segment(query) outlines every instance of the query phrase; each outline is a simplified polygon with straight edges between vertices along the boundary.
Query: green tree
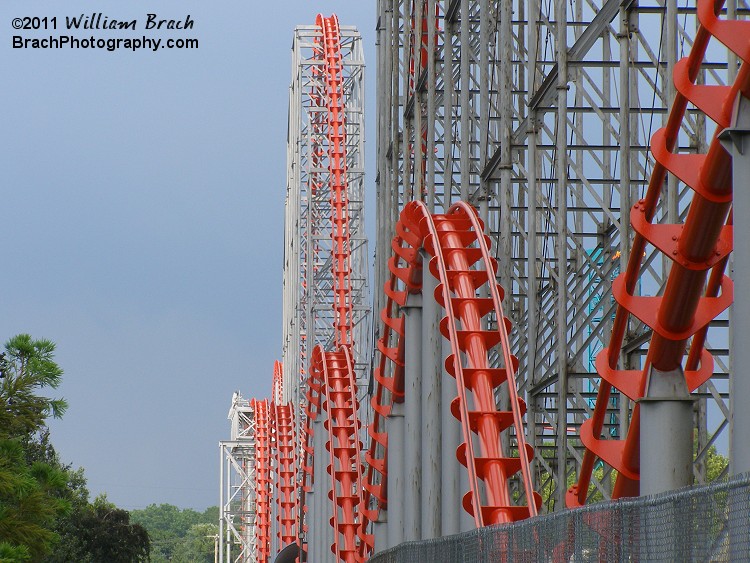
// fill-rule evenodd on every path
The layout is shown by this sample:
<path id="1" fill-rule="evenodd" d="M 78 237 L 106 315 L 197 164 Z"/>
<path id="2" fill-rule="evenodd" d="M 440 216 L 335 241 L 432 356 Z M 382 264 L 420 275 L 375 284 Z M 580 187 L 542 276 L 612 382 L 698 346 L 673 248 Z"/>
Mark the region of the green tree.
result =
<path id="1" fill-rule="evenodd" d="M 218 525 L 211 523 L 192 524 L 185 536 L 174 551 L 173 561 L 177 563 L 213 563 L 215 555 L 215 539 L 218 534 Z"/>
<path id="2" fill-rule="evenodd" d="M 67 482 L 66 473 L 58 467 L 43 460 L 42 450 L 46 441 L 45 426 L 47 418 L 61 416 L 67 406 L 64 400 L 47 398 L 39 394 L 44 388 L 57 388 L 63 372 L 54 361 L 54 344 L 47 340 L 33 340 L 29 335 L 21 334 L 10 339 L 5 345 L 5 352 L 0 355 L 0 418 L 0 553 L 4 561 L 19 561 L 36 560 L 51 551 L 58 537 L 52 529 L 57 518 L 69 511 L 70 505 L 63 497 Z M 29 447 L 33 442 L 38 448 Z"/>
<path id="3" fill-rule="evenodd" d="M 25 333 L 9 339 L 0 358 L 0 415 L 0 563 L 20 563 L 28 561 L 44 561 L 48 563 L 132 563 L 149 560 L 149 535 L 141 525 L 131 523 L 129 513 L 116 507 L 104 498 L 98 498 L 91 505 L 83 471 L 62 464 L 51 442 L 46 424 L 49 417 L 61 417 L 68 405 L 64 400 L 44 396 L 45 390 L 58 388 L 64 371 L 54 361 L 55 344 L 48 340 L 35 340 Z"/>
<path id="4" fill-rule="evenodd" d="M 147 531 L 140 525 L 130 521 L 130 513 L 107 501 L 106 496 L 101 496 L 90 503 L 86 481 L 82 468 L 75 471 L 66 468 L 67 487 L 63 496 L 71 504 L 72 510 L 57 520 L 54 530 L 59 535 L 59 541 L 53 552 L 43 559 L 44 563 L 133 563 L 149 560 L 151 543 Z"/>
<path id="5" fill-rule="evenodd" d="M 71 521 L 78 528 L 75 537 L 80 548 L 78 561 L 82 563 L 133 563 L 149 561 L 150 543 L 147 531 L 141 525 L 130 522 L 130 513 L 117 507 L 106 499 L 106 496 L 99 496 L 92 504 L 83 506 Z M 71 561 L 71 559 L 62 559 L 59 561 Z"/>
<path id="6" fill-rule="evenodd" d="M 180 562 L 179 557 L 187 557 L 184 542 L 190 543 L 189 535 L 196 525 L 205 524 L 217 525 L 218 521 L 218 507 L 210 507 L 202 513 L 191 509 L 181 509 L 169 504 L 157 505 L 153 504 L 144 509 L 132 511 L 132 517 L 134 521 L 140 523 L 147 529 L 152 541 L 152 551 L 151 555 L 153 563 L 162 563 L 168 561 Z M 211 557 L 213 562 L 213 543 L 211 543 Z M 200 552 L 195 556 L 200 557 Z"/>
<path id="7" fill-rule="evenodd" d="M 56 518 L 69 509 L 69 504 L 60 497 L 66 486 L 67 480 L 65 473 L 43 462 L 36 462 L 31 465 L 27 464 L 22 446 L 17 440 L 0 440 L 0 542 L 4 543 L 7 550 L 16 550 L 16 560 L 24 561 L 18 554 L 26 552 L 35 559 L 40 557 L 52 550 L 58 536 L 52 531 Z"/>
<path id="8" fill-rule="evenodd" d="M 68 407 L 65 399 L 52 399 L 38 394 L 45 388 L 57 389 L 61 381 L 63 371 L 54 361 L 55 343 L 45 339 L 33 340 L 29 334 L 20 334 L 10 339 L 5 345 L 5 352 L 0 357 L 0 402 L 6 406 L 0 412 L 0 437 L 27 439 L 44 429 L 48 416 L 60 418 Z"/>

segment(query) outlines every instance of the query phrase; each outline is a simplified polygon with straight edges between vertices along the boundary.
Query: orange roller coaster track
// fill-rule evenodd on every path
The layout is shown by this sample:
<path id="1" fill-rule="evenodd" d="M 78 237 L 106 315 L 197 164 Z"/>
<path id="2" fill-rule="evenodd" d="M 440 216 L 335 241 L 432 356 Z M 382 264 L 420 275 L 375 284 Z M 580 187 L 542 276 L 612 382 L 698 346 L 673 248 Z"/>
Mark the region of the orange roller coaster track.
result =
<path id="1" fill-rule="evenodd" d="M 297 520 L 295 513 L 297 506 L 295 495 L 296 476 L 294 422 L 291 404 L 282 404 L 282 363 L 277 361 L 274 366 L 274 377 L 273 424 L 275 441 L 273 445 L 276 477 L 277 529 L 277 534 L 281 547 L 297 542 L 296 524 Z"/>
<path id="2" fill-rule="evenodd" d="M 312 436 L 311 424 L 321 413 L 325 415 L 324 426 L 327 431 L 327 440 L 330 458 L 326 469 L 334 481 L 330 497 L 332 504 L 332 516 L 331 521 L 335 534 L 331 550 L 339 560 L 348 563 L 363 560 L 358 558 L 357 533 L 363 486 L 363 471 L 360 440 L 358 434 L 360 427 L 357 416 L 359 404 L 356 398 L 356 386 L 352 356 L 348 347 L 342 347 L 336 352 L 326 352 L 319 346 L 314 349 L 311 368 L 308 416 L 308 436 Z M 306 470 L 311 474 L 311 462 L 306 464 Z M 312 448 L 307 447 L 308 457 L 312 457 Z"/>
<path id="3" fill-rule="evenodd" d="M 267 561 L 270 556 L 271 522 L 271 434 L 270 408 L 268 400 L 260 401 L 252 398 L 251 403 L 255 415 L 256 425 L 256 521 L 255 526 L 257 546 L 257 561 Z"/>
<path id="4" fill-rule="evenodd" d="M 336 347 L 351 344 L 352 315 L 351 282 L 350 278 L 351 268 L 347 182 L 346 141 L 346 127 L 344 107 L 344 83 L 339 24 L 336 14 L 326 19 L 320 13 L 315 21 L 322 31 L 322 47 L 320 54 L 324 63 L 323 79 L 326 86 L 327 124 L 326 133 L 328 141 L 331 204 L 332 208 L 332 234 L 333 284 L 335 341 Z"/>
<path id="5" fill-rule="evenodd" d="M 331 550 L 341 562 L 357 562 L 357 530 L 362 494 L 362 469 L 358 414 L 359 406 L 356 396 L 356 378 L 351 348 L 352 340 L 353 309 L 351 291 L 351 247 L 347 173 L 346 130 L 344 99 L 344 82 L 339 23 L 336 15 L 326 18 L 319 14 L 315 22 L 322 32 L 318 52 L 323 68 L 315 73 L 325 85 L 325 91 L 316 96 L 312 103 L 327 107 L 327 118 L 325 132 L 327 138 L 329 181 L 331 206 L 333 289 L 335 351 L 327 351 L 318 345 L 313 351 L 307 384 L 305 434 L 301 447 L 304 458 L 303 468 L 305 476 L 304 492 L 308 493 L 315 487 L 323 488 L 323 483 L 313 483 L 313 461 L 315 452 L 310 440 L 313 433 L 312 423 L 319 415 L 324 417 L 324 426 L 328 433 L 329 462 L 327 471 L 331 477 L 331 524 L 334 530 L 334 539 Z M 302 519 L 301 529 L 308 530 L 306 509 L 301 499 L 300 515 Z M 315 131 L 323 133 L 319 123 Z"/>
<path id="6" fill-rule="evenodd" d="M 750 22 L 727 21 L 716 18 L 725 1 L 699 0 L 697 8 L 700 25 L 690 55 L 678 62 L 674 70 L 674 81 L 678 92 L 666 125 L 652 137 L 651 148 L 656 161 L 645 198 L 633 205 L 630 217 L 636 234 L 627 268 L 613 284 L 613 293 L 618 304 L 609 346 L 600 352 L 596 360 L 596 369 L 602 379 L 593 414 L 581 427 L 581 439 L 586 449 L 578 480 L 567 492 L 566 502 L 571 508 L 586 503 L 593 469 L 597 458 L 616 469 L 618 474 L 612 498 L 639 495 L 639 461 L 640 411 L 636 402 L 627 435 L 623 440 L 601 440 L 606 408 L 613 386 L 635 402 L 644 396 L 647 374 L 651 366 L 663 372 L 681 367 L 688 340 L 693 337 L 685 369 L 686 385 L 691 393 L 712 376 L 713 358 L 703 347 L 708 324 L 732 303 L 734 286 L 724 272 L 732 246 L 731 220 L 727 222 L 732 200 L 731 158 L 719 142 L 718 134 L 729 125 L 733 105 L 738 92 L 750 97 Z M 695 84 L 712 35 L 744 60 L 732 87 Z M 707 154 L 681 154 L 674 152 L 680 127 L 689 102 L 718 124 Z M 694 194 L 684 226 L 652 223 L 668 171 L 694 190 Z M 662 297 L 634 296 L 646 244 L 651 244 L 672 260 L 672 266 Z M 643 370 L 620 370 L 617 366 L 631 314 L 654 330 Z"/>
<path id="7" fill-rule="evenodd" d="M 408 203 L 401 214 L 392 244 L 394 254 L 389 261 L 390 279 L 384 286 L 388 301 L 381 315 L 383 330 L 378 346 L 381 356 L 374 375 L 377 385 L 372 402 L 374 417 L 369 429 L 371 441 L 367 455 L 368 469 L 363 506 L 369 508 L 372 500 L 377 508 L 364 510 L 360 534 L 364 539 L 367 524 L 375 520 L 379 509 L 387 509 L 387 474 L 388 444 L 385 422 L 393 403 L 404 401 L 404 317 L 399 308 L 406 306 L 408 294 L 421 293 L 422 265 L 421 249 L 430 254 L 429 271 L 439 282 L 434 297 L 446 313 L 440 324 L 440 331 L 450 343 L 451 353 L 445 361 L 446 371 L 456 379 L 457 396 L 451 404 L 451 412 L 460 421 L 464 440 L 457 452 L 458 460 L 468 469 L 470 490 L 463 498 L 463 508 L 473 516 L 477 526 L 516 521 L 536 515 L 542 499 L 533 489 L 529 464 L 534 449 L 526 443 L 522 418 L 525 412 L 525 403 L 518 395 L 514 378 L 518 360 L 511 354 L 508 339 L 509 322 L 502 310 L 503 289 L 494 281 L 498 263 L 490 255 L 488 238 L 474 208 L 463 202 L 456 203 L 446 215 L 431 215 L 423 202 Z M 510 478 L 519 473 L 526 505 L 514 504 L 510 487 Z M 518 457 L 504 450 L 500 438 L 502 431 L 514 430 Z M 504 367 L 491 367 L 489 352 L 498 346 Z M 496 407 L 495 393 L 506 394 L 510 411 L 499 411 Z M 480 480 L 486 493 L 481 493 Z"/>

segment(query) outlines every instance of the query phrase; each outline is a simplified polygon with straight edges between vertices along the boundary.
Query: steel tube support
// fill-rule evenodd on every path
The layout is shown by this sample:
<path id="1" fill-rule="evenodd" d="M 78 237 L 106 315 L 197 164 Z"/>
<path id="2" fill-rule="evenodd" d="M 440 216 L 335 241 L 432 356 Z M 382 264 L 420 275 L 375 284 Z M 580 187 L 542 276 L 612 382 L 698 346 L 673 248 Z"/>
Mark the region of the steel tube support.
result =
<path id="1" fill-rule="evenodd" d="M 568 355 L 567 321 L 568 291 L 567 281 L 568 259 L 567 237 L 568 221 L 567 200 L 568 192 L 567 123 L 567 97 L 568 79 L 567 56 L 567 3 L 563 0 L 557 0 L 555 5 L 557 54 L 558 66 L 557 95 L 556 168 L 557 190 L 557 235 L 555 251 L 557 262 L 557 298 L 555 319 L 557 326 L 557 365 L 558 373 L 557 388 L 556 447 L 557 467 L 556 502 L 564 507 L 567 484 L 567 445 Z"/>
<path id="2" fill-rule="evenodd" d="M 275 441 L 272 445 L 271 460 L 271 464 L 273 475 L 271 483 L 271 488 L 270 503 L 271 511 L 270 520 L 271 524 L 270 529 L 270 553 L 274 559 L 280 550 L 279 533 L 279 509 L 280 485 L 279 465 L 276 461 L 276 456 L 274 450 L 278 448 L 278 434 L 273 432 L 276 436 Z M 276 427 L 276 420 L 271 424 Z"/>
<path id="3" fill-rule="evenodd" d="M 384 517 L 384 510 L 379 515 L 379 519 L 373 523 L 373 534 L 375 539 L 374 552 L 376 554 L 388 548 L 389 545 L 388 540 L 388 525 L 387 521 Z"/>
<path id="4" fill-rule="evenodd" d="M 470 92 L 469 80 L 470 74 L 470 33 L 469 0 L 461 0 L 460 9 L 460 90 L 459 101 L 461 109 L 460 122 L 460 181 L 461 199 L 468 202 L 470 198 L 469 186 L 471 177 L 470 172 L 470 115 L 468 110 L 469 106 Z"/>
<path id="5" fill-rule="evenodd" d="M 538 325 L 537 239 L 538 163 L 537 149 L 538 135 L 537 113 L 535 109 L 530 109 L 528 117 L 529 123 L 528 152 L 528 199 L 527 272 L 528 318 L 526 339 L 527 353 L 526 372 L 528 413 L 527 414 L 527 429 L 530 443 L 537 449 L 537 433 L 536 422 L 537 414 L 536 396 L 531 392 L 536 382 L 537 329 Z M 528 13 L 529 23 L 529 54 L 527 62 L 527 77 L 531 85 L 529 96 L 533 95 L 536 84 L 536 71 L 538 32 L 536 17 L 539 11 L 539 0 L 531 0 Z M 531 470 L 536 482 L 536 461 L 532 459 Z"/>
<path id="6" fill-rule="evenodd" d="M 307 557 L 306 561 L 312 561 L 311 542 L 311 538 L 314 538 L 318 534 L 317 529 L 319 522 L 314 518 L 307 518 L 307 531 L 306 535 L 307 549 Z M 310 511 L 317 501 L 315 491 L 312 490 L 305 495 L 306 501 L 306 505 Z"/>
<path id="7" fill-rule="evenodd" d="M 444 131 L 444 151 L 443 174 L 444 188 L 443 209 L 448 209 L 452 203 L 453 179 L 453 170 L 454 164 L 453 151 L 448 149 L 454 146 L 454 137 L 452 125 L 452 120 L 455 91 L 455 85 L 452 79 L 454 71 L 454 55 L 453 50 L 454 24 L 446 20 L 444 32 L 444 48 L 443 75 L 444 93 L 443 97 Z"/>
<path id="8" fill-rule="evenodd" d="M 750 395 L 750 351 L 746 343 L 746 335 L 750 333 L 750 300 L 745 291 L 737 291 L 735 295 L 732 318 L 733 326 L 732 339 L 733 367 L 730 382 L 730 474 L 736 475 L 750 470 L 750 449 L 747 438 L 750 433 L 750 412 L 744 403 Z M 750 176 L 750 101 L 738 93 L 731 126 L 723 131 L 720 137 L 722 145 L 732 156 L 732 175 L 734 180 L 733 201 L 733 217 L 736 233 L 747 233 L 750 210 L 750 194 L 747 189 L 747 180 Z M 734 279 L 743 281 L 750 279 L 750 247 L 742 237 L 738 237 L 734 252 Z"/>
<path id="9" fill-rule="evenodd" d="M 219 485 L 220 493 L 220 500 L 219 539 L 219 561 L 224 562 L 223 553 L 224 543 L 226 540 L 224 536 L 224 522 L 225 508 L 224 485 L 224 470 L 225 448 L 223 444 L 219 444 L 220 458 L 220 481 Z"/>
<path id="10" fill-rule="evenodd" d="M 692 484 L 693 402 L 687 387 L 683 370 L 680 368 L 663 373 L 652 366 L 647 377 L 645 396 L 639 400 L 641 421 L 640 446 L 640 495 L 651 495 L 680 488 Z"/>
<path id="11" fill-rule="evenodd" d="M 405 500 L 404 481 L 404 473 L 405 463 L 404 456 L 405 436 L 404 403 L 394 403 L 388 421 L 388 476 L 387 487 L 388 509 L 388 521 L 387 532 L 389 548 L 398 545 L 404 541 L 404 504 Z"/>
<path id="12" fill-rule="evenodd" d="M 442 363 L 442 338 L 439 331 L 439 314 L 440 308 L 434 298 L 434 293 L 438 281 L 424 267 L 422 286 L 422 340 L 421 344 L 422 362 L 422 390 L 421 397 L 422 419 L 421 433 L 422 447 L 422 476 L 421 531 L 423 540 L 441 536 L 441 443 L 440 422 L 442 399 L 441 395 Z"/>
<path id="13" fill-rule="evenodd" d="M 420 513 L 422 489 L 422 471 L 421 467 L 422 445 L 421 424 L 422 412 L 422 294 L 411 294 L 404 309 L 405 319 L 405 384 L 404 407 L 405 438 L 404 445 L 404 541 L 413 541 L 421 539 L 421 517 Z"/>
<path id="14" fill-rule="evenodd" d="M 324 425 L 322 419 L 323 415 L 321 412 L 313 423 L 313 448 L 314 452 L 313 467 L 313 487 L 315 491 L 313 499 L 313 519 L 317 525 L 311 527 L 308 542 L 308 547 L 311 561 L 321 561 L 329 558 L 325 544 L 326 529 L 330 527 L 326 518 L 328 500 L 327 496 L 329 479 L 325 470 L 325 463 L 328 454 L 325 447 L 326 439 Z"/>
<path id="15" fill-rule="evenodd" d="M 461 508 L 461 493 L 459 487 L 459 474 L 463 469 L 458 462 L 456 456 L 456 450 L 461 442 L 461 432 L 460 423 L 455 419 L 450 411 L 450 404 L 456 395 L 456 381 L 444 371 L 441 381 L 441 449 L 442 467 L 441 478 L 442 484 L 441 535 L 452 535 L 460 532 L 460 513 L 465 511 Z M 447 340 L 443 340 L 443 350 L 441 356 L 441 360 L 451 354 L 450 345 Z"/>
<path id="16" fill-rule="evenodd" d="M 428 33 L 427 46 L 427 124 L 426 128 L 427 136 L 426 174 L 427 192 L 427 205 L 431 212 L 435 212 L 435 160 L 434 156 L 435 152 L 436 91 L 436 54 L 433 48 L 435 44 L 436 34 L 435 0 L 427 0 L 427 21 Z"/>

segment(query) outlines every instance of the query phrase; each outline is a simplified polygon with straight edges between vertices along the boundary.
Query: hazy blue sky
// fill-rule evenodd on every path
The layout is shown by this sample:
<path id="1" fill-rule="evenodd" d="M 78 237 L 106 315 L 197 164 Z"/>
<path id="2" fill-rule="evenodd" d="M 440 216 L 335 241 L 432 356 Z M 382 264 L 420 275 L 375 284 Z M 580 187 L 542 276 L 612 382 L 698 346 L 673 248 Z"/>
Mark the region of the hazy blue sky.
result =
<path id="1" fill-rule="evenodd" d="M 85 468 L 92 494 L 106 491 L 112 501 L 128 509 L 164 502 L 199 509 L 218 504 L 218 440 L 228 438 L 227 412 L 234 389 L 246 396 L 269 396 L 273 361 L 281 356 L 281 266 L 290 50 L 294 25 L 314 23 L 317 12 L 338 14 L 342 24 L 357 26 L 363 36 L 367 65 L 368 171 L 373 170 L 375 58 L 374 51 L 375 1 L 146 0 L 3 0 L 0 4 L 0 55 L 4 86 L 0 92 L 1 162 L 0 235 L 3 263 L 0 304 L 0 339 L 24 332 L 58 342 L 57 360 L 66 372 L 59 392 L 71 405 L 63 420 L 52 424 L 53 442 L 65 461 Z M 29 38 L 63 34 L 65 17 L 95 12 L 119 20 L 138 19 L 137 31 L 76 32 L 77 37 L 191 37 L 201 42 L 198 50 L 121 51 L 12 49 L 13 34 Z M 157 33 L 141 30 L 149 12 L 165 19 L 194 19 L 194 30 Z M 58 32 L 17 32 L 11 20 L 25 16 L 58 17 Z M 366 177 L 371 202 L 373 174 Z"/>

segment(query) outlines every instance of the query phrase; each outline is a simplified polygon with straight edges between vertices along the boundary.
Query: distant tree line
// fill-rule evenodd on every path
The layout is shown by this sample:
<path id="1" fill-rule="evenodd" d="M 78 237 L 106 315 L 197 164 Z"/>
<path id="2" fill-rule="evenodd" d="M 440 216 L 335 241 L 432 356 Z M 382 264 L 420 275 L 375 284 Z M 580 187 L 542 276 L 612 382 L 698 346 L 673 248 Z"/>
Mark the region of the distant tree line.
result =
<path id="1" fill-rule="evenodd" d="M 219 513 L 218 506 L 211 507 L 202 512 L 189 509 L 181 509 L 169 504 L 153 505 L 141 510 L 131 510 L 132 521 L 137 522 L 147 529 L 151 540 L 151 562 L 156 563 L 172 562 L 187 563 L 214 563 L 215 541 L 217 537 Z"/>

